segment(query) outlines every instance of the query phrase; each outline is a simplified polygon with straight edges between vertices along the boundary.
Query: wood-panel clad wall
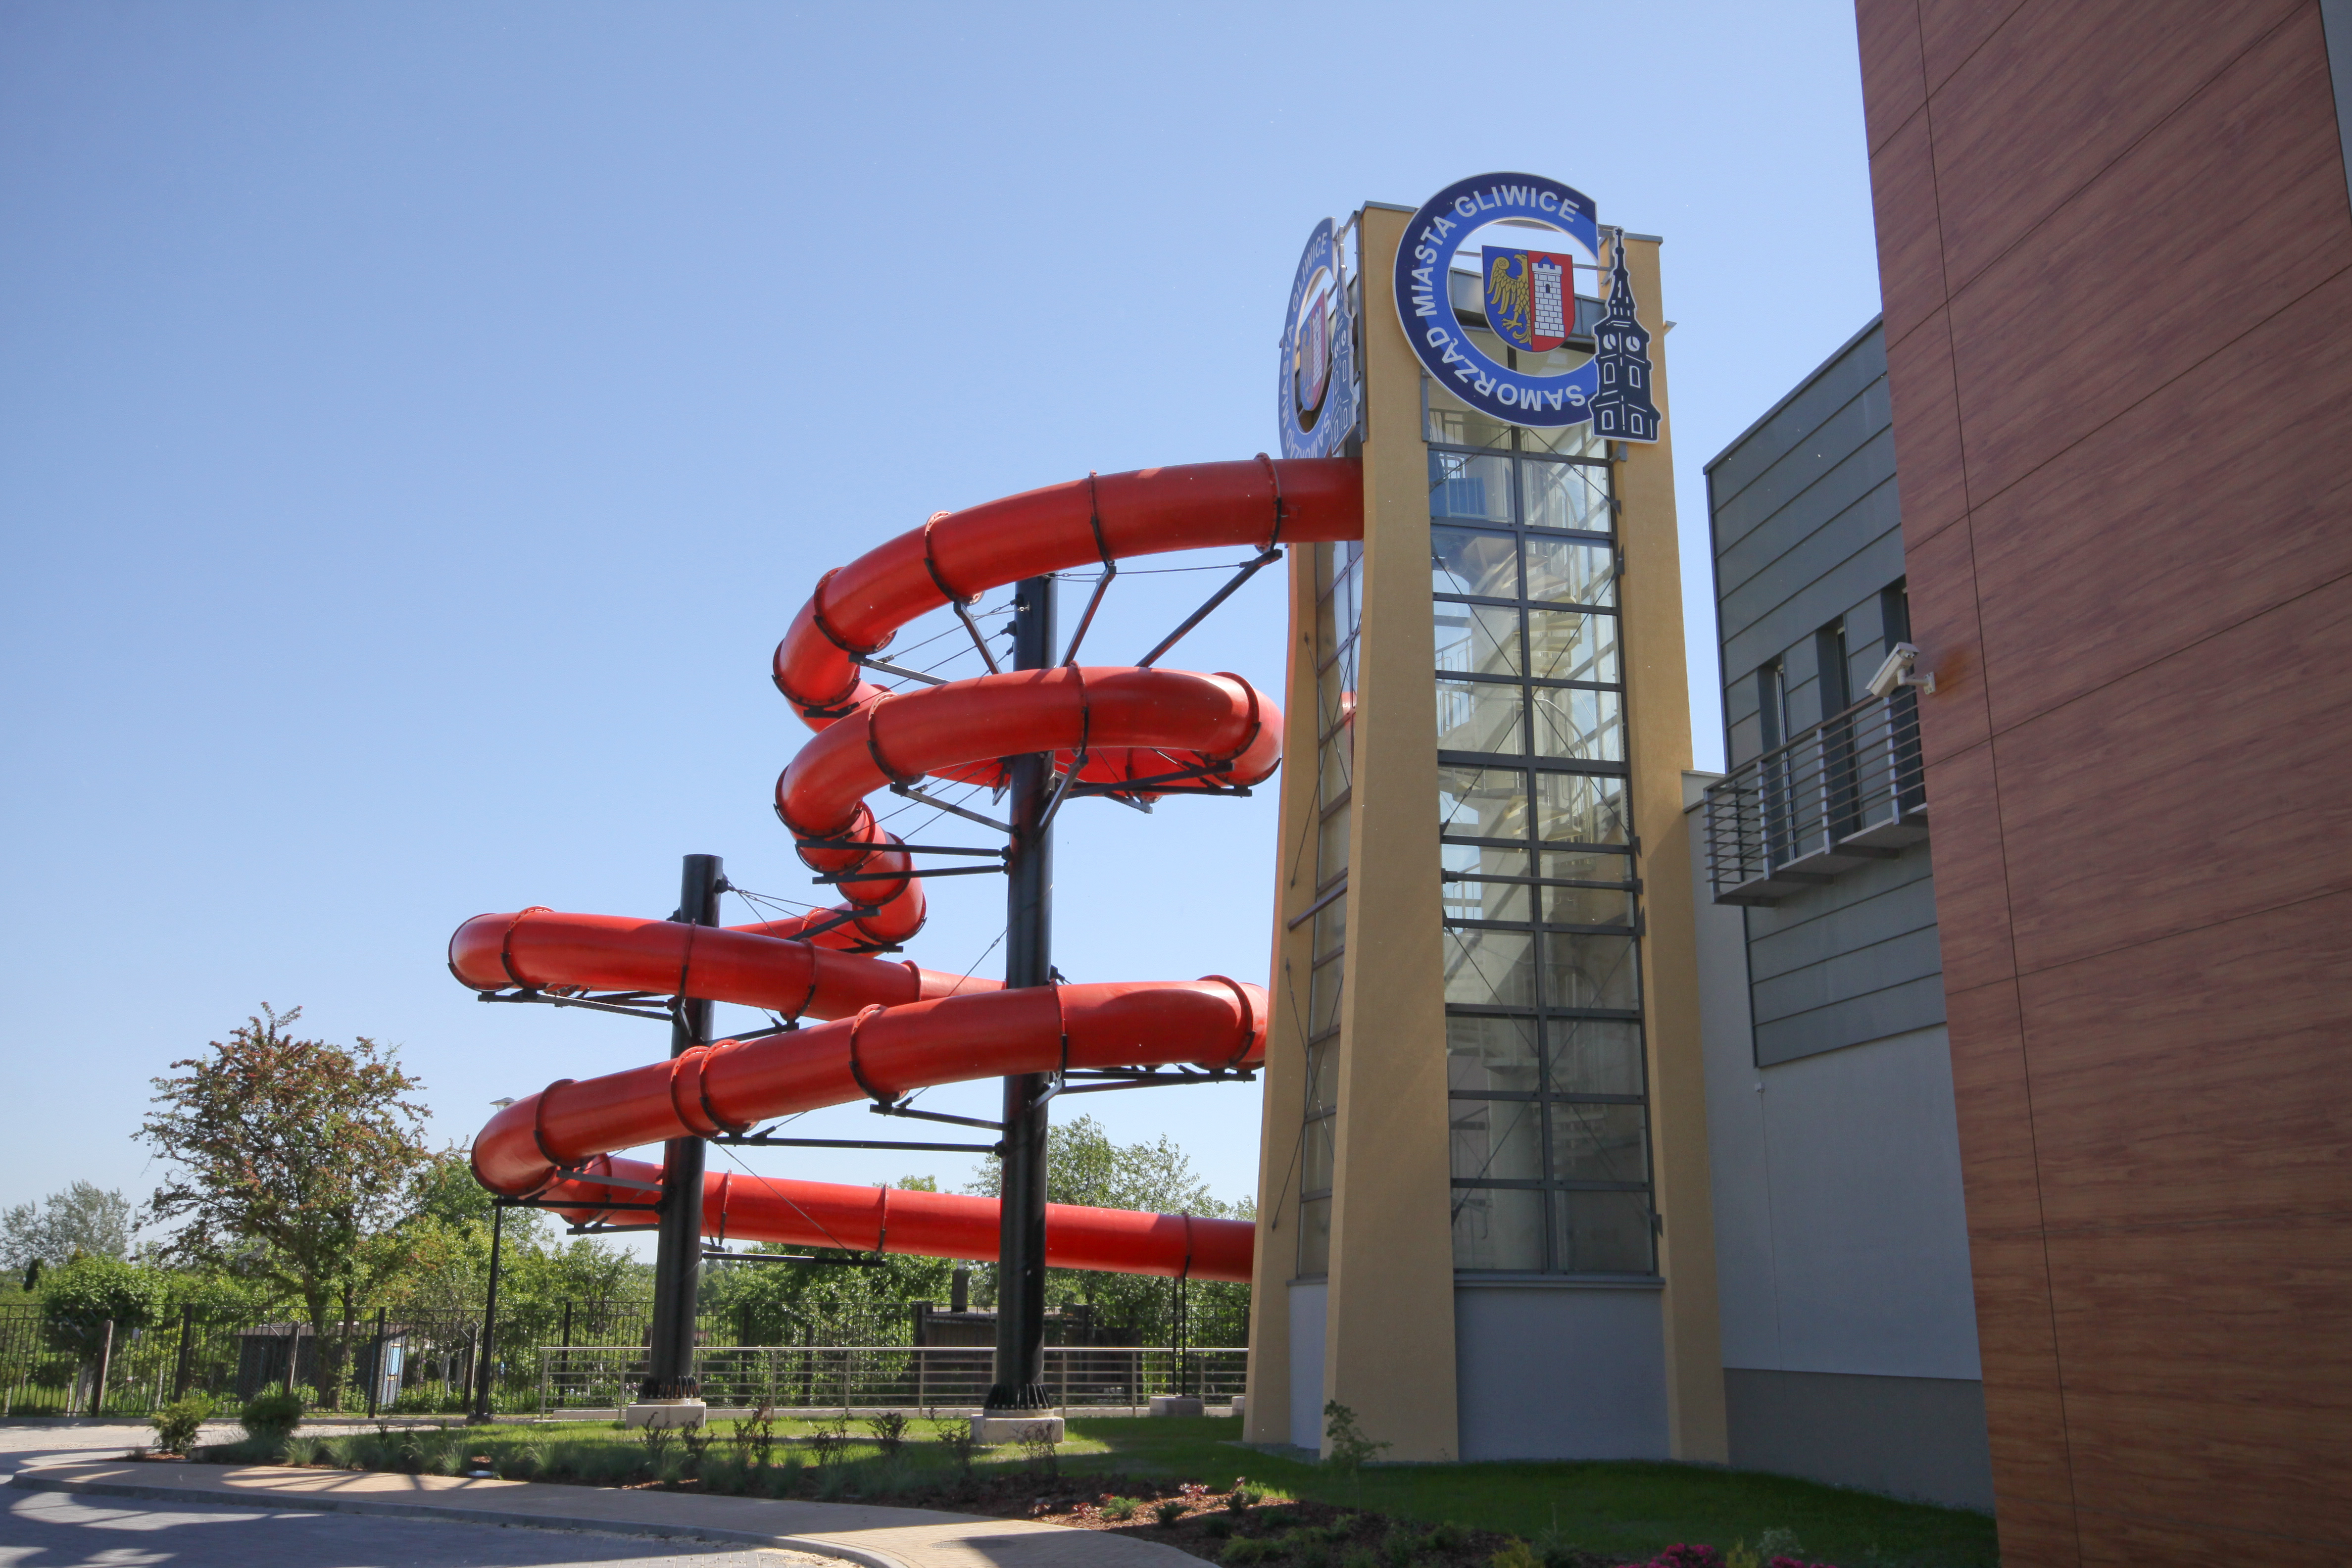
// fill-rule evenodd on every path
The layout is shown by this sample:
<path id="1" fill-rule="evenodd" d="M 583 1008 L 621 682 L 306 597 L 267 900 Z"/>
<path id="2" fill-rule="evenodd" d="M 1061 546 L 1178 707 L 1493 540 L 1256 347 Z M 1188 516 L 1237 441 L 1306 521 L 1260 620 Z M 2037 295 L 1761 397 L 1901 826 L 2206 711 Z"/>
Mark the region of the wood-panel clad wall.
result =
<path id="1" fill-rule="evenodd" d="M 1939 687 L 1923 704 L 1938 906 L 2003 1563 L 2240 1562 L 2340 1563 L 2352 1547 L 2352 220 L 2319 0 L 1857 0 L 1904 533 L 1916 636 Z"/>

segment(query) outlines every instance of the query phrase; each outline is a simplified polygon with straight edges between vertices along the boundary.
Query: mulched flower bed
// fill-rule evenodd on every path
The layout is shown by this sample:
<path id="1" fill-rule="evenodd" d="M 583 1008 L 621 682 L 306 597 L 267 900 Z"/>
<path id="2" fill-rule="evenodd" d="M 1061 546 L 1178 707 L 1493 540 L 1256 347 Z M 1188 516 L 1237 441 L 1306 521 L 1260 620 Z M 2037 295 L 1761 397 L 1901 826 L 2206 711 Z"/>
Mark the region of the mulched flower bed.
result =
<path id="1" fill-rule="evenodd" d="M 577 1485 L 716 1495 L 797 1496 L 934 1509 L 1115 1533 L 1162 1544 L 1228 1568 L 1612 1568 L 1612 1559 L 1558 1543 L 1539 1547 L 1507 1534 L 1450 1522 L 1433 1526 L 1318 1500 L 1270 1500 L 1242 1479 L 1225 1488 L 1116 1473 L 1085 1472 L 1064 1475 L 1038 1469 L 975 1472 L 908 1485 L 913 1477 L 861 1496 L 858 1487 L 827 1487 L 819 1469 L 761 1470 L 783 1481 L 780 1490 L 706 1486 L 699 1478 L 604 1479 L 540 1470 L 535 1462 L 520 1475 L 490 1455 L 467 1455 L 461 1444 L 446 1446 L 443 1459 L 463 1455 L 464 1466 L 436 1470 Z M 1790 1557 L 1740 1551 L 1726 1555 L 1707 1545 L 1670 1546 L 1650 1563 L 1624 1568 L 1830 1568 Z"/>
<path id="2" fill-rule="evenodd" d="M 1514 1537 L 1454 1524 L 1430 1526 L 1318 1501 L 1267 1501 L 1253 1490 L 1099 1473 L 1059 1477 L 1015 1473 L 976 1478 L 925 1494 L 893 1500 L 998 1517 L 1036 1520 L 1067 1527 L 1118 1533 L 1178 1548 L 1194 1556 L 1230 1564 L 1282 1563 L 1308 1568 L 1319 1563 L 1338 1568 L 1481 1568 Z"/>

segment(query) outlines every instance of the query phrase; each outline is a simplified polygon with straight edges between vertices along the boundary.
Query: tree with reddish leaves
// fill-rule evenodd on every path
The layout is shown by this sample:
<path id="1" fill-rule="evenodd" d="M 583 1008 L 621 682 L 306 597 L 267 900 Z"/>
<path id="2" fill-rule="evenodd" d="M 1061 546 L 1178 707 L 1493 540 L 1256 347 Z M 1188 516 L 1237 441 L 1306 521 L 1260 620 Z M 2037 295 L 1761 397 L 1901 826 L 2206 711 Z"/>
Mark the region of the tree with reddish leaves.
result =
<path id="1" fill-rule="evenodd" d="M 280 1014 L 267 1006 L 204 1055 L 172 1062 L 178 1076 L 153 1079 L 155 1110 L 138 1136 L 181 1168 L 149 1200 L 147 1220 L 181 1223 L 168 1248 L 187 1263 L 224 1268 L 275 1286 L 299 1299 L 316 1337 L 315 1384 L 331 1405 L 341 1394 L 347 1333 L 371 1292 L 397 1265 L 401 1251 L 394 1230 L 406 1215 L 413 1177 L 430 1157 L 421 1139 L 426 1111 L 411 1097 L 424 1087 L 401 1068 L 394 1052 L 362 1036 L 349 1047 L 291 1035 L 299 1007 Z"/>

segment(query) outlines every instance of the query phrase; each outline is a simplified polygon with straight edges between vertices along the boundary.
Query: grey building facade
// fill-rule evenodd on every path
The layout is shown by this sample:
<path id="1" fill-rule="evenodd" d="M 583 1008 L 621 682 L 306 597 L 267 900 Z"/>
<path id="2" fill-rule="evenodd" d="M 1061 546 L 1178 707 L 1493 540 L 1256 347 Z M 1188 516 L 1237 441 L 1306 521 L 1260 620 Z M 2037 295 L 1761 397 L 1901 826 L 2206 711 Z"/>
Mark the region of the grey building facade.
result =
<path id="1" fill-rule="evenodd" d="M 1685 795 L 1696 878 L 1700 1003 L 1731 1463 L 1975 1508 L 1992 1500 L 1936 918 L 1929 818 L 1917 757 L 1915 692 L 1870 684 L 1909 633 L 1883 333 L 1874 321 L 1706 466 L 1728 773 L 1692 776 Z"/>

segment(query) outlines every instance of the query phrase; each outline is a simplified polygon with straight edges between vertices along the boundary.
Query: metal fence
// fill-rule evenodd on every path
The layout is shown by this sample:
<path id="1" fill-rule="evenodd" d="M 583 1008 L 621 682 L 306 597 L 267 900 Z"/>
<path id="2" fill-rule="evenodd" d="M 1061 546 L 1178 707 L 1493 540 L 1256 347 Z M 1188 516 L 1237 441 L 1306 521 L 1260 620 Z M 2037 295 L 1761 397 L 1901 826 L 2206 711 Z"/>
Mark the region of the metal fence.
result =
<path id="1" fill-rule="evenodd" d="M 979 1409 L 993 1379 L 992 1352 L 987 1348 L 930 1345 L 768 1346 L 704 1346 L 696 1355 L 703 1398 L 713 1406 L 816 1410 L 870 1408 Z M 1060 1405 L 1072 1407 L 1135 1407 L 1160 1394 L 1190 1394 L 1220 1404 L 1245 1391 L 1246 1350 L 1239 1347 L 1047 1346 L 1044 1348 L 1044 1382 Z M 627 1402 L 648 1368 L 643 1345 L 541 1346 L 538 1407 L 543 1415 L 567 1410 L 609 1410 Z"/>
<path id="2" fill-rule="evenodd" d="M 468 1313 L 417 1311 L 331 1325 L 324 1336 L 291 1316 L 211 1318 L 188 1308 L 156 1323 L 119 1325 L 110 1342 L 101 1330 L 51 1323 L 37 1306 L 0 1307 L 0 1415 L 144 1415 L 186 1393 L 201 1392 L 224 1404 L 238 1404 L 270 1387 L 294 1387 L 310 1402 L 351 1410 L 455 1411 L 465 1407 L 478 1368 L 481 1319 Z M 501 1347 L 496 1403 L 499 1408 L 530 1408 L 531 1346 L 520 1338 Z"/>
<path id="3" fill-rule="evenodd" d="M 120 1325 L 110 1346 L 100 1331 L 47 1321 L 38 1305 L 0 1307 L 0 1414 L 142 1415 L 189 1392 L 203 1392 L 222 1404 L 239 1404 L 268 1387 L 294 1387 L 311 1404 L 352 1412 L 454 1412 L 468 1408 L 479 1373 L 483 1320 L 477 1311 L 407 1310 L 330 1325 L 324 1335 L 282 1309 L 266 1317 L 210 1317 L 190 1308 L 145 1325 Z M 603 1342 L 644 1335 L 651 1315 L 641 1300 L 557 1302 L 499 1313 L 492 1384 L 494 1409 L 529 1411 L 536 1401 L 537 1350 L 577 1336 Z M 710 1339 L 731 1337 L 732 1324 L 714 1313 L 703 1319 L 702 1331 Z"/>
<path id="4" fill-rule="evenodd" d="M 188 1392 L 205 1392 L 221 1405 L 237 1405 L 267 1388 L 294 1387 L 311 1405 L 353 1413 L 454 1413 L 470 1408 L 480 1373 L 481 1315 L 461 1310 L 394 1310 L 330 1327 L 323 1336 L 283 1309 L 265 1317 L 211 1317 L 186 1308 L 157 1323 L 121 1327 L 104 1358 L 89 1337 L 46 1321 L 38 1305 L 0 1307 L 0 1415 L 144 1415 Z M 845 1394 L 852 1405 L 977 1405 L 991 1380 L 988 1345 L 913 1344 L 940 1333 L 941 1317 L 898 1306 L 837 1317 L 804 1316 L 767 1308 L 706 1312 L 698 1318 L 699 1365 L 713 1402 L 838 1407 Z M 640 1298 L 524 1304 L 499 1311 L 491 1380 L 492 1407 L 504 1413 L 624 1402 L 645 1375 L 651 1307 Z M 1155 1394 L 1184 1391 L 1218 1398 L 1241 1389 L 1242 1351 L 1095 1345 L 1048 1345 L 1049 1379 L 1078 1405 L 1140 1404 Z M 1083 1342 L 1100 1332 L 1089 1320 L 1055 1318 L 1058 1331 Z"/>

